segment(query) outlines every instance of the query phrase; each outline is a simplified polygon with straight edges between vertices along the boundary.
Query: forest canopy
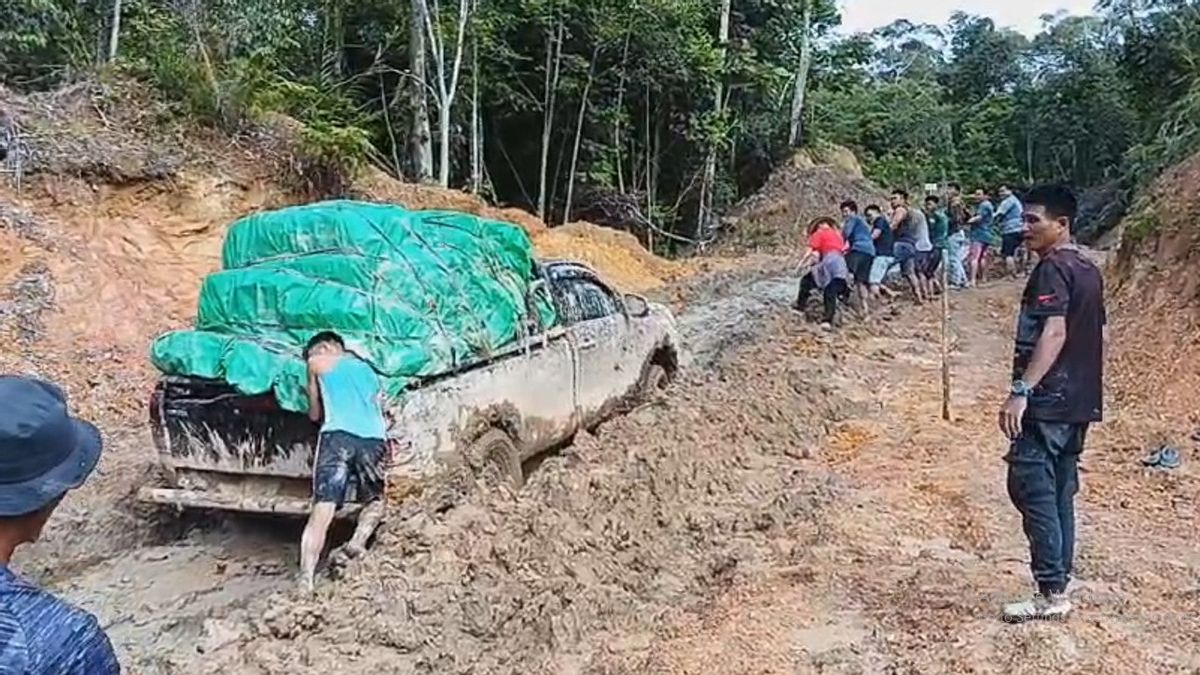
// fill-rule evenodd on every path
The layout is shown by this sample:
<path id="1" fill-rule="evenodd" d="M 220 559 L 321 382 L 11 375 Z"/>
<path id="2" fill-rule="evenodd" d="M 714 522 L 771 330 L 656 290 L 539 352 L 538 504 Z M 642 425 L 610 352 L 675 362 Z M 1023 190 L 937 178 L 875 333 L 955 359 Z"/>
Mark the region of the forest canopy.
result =
<path id="1" fill-rule="evenodd" d="M 898 21 L 868 34 L 845 35 L 832 0 L 20 0 L 0 3 L 0 82 L 19 91 L 44 90 L 105 72 L 117 72 L 151 84 L 178 115 L 232 129 L 268 113 L 285 113 L 303 125 L 305 143 L 350 168 L 371 161 L 401 178 L 470 189 L 501 202 L 525 206 L 552 222 L 570 220 L 583 204 L 599 199 L 621 203 L 646 224 L 690 240 L 710 238 L 719 212 L 755 189 L 797 147 L 834 143 L 854 149 L 870 177 L 887 186 L 956 181 L 967 187 L 1063 180 L 1082 188 L 1115 184 L 1131 190 L 1200 146 L 1200 3 L 1177 0 L 1101 0 L 1091 16 L 1042 16 L 1042 30 L 1030 38 L 986 19 L 958 12 L 943 26 Z"/>

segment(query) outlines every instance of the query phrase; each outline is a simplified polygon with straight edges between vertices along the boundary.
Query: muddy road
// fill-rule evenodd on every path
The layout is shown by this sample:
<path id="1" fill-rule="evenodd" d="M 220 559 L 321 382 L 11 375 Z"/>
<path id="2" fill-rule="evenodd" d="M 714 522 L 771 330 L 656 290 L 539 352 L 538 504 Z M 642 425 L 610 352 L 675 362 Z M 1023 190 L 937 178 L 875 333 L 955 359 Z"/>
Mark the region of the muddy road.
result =
<path id="1" fill-rule="evenodd" d="M 1084 464 L 1076 616 L 1063 625 L 1006 626 L 997 620 L 999 603 L 1028 591 L 1025 544 L 1003 486 L 1002 444 L 992 427 L 998 392 L 1004 391 L 1016 286 L 1002 283 L 954 299 L 954 423 L 940 420 L 937 314 L 932 306 L 826 333 L 788 310 L 794 283 L 758 272 L 691 281 L 682 293 L 681 327 L 694 351 L 690 369 L 663 399 L 607 424 L 543 464 L 519 493 L 481 488 L 468 476 L 455 476 L 397 507 L 369 557 L 325 580 L 313 601 L 291 594 L 298 524 L 236 518 L 170 517 L 128 506 L 127 495 L 151 474 L 148 446 L 139 433 L 108 430 L 111 448 L 95 481 L 69 500 L 44 541 L 17 561 L 20 567 L 100 616 L 130 673 L 698 673 L 897 672 L 1191 672 L 1200 667 L 1200 566 L 1192 501 L 1200 485 L 1190 467 L 1165 475 L 1136 467 L 1140 430 L 1123 410 L 1092 435 Z"/>

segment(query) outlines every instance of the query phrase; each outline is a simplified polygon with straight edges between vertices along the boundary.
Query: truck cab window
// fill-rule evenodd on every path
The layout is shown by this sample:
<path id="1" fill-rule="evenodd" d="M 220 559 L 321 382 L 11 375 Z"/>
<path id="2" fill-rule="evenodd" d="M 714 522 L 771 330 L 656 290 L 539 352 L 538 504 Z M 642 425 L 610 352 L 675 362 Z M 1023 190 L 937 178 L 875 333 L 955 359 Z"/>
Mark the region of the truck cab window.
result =
<path id="1" fill-rule="evenodd" d="M 618 313 L 619 308 L 614 298 L 606 289 L 591 281 L 577 278 L 569 281 L 568 290 L 564 295 L 566 301 L 568 317 L 571 322 L 589 321 L 604 318 Z"/>

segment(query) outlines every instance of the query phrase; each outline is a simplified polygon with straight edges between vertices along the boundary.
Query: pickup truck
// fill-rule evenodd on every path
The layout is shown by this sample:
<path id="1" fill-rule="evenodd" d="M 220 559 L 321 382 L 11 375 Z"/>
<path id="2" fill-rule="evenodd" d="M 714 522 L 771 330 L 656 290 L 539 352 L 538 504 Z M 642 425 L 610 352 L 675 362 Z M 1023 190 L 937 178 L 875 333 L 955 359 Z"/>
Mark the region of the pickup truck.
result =
<path id="1" fill-rule="evenodd" d="M 389 481 L 422 481 L 453 467 L 465 467 L 518 488 L 524 480 L 523 465 L 532 458 L 570 443 L 578 431 L 590 428 L 648 398 L 669 382 L 680 366 L 681 352 L 675 322 L 669 310 L 640 296 L 618 294 L 584 264 L 558 261 L 540 264 L 529 294 L 550 293 L 560 319 L 553 326 L 541 327 L 532 319 L 525 336 L 485 360 L 409 386 L 401 397 L 386 404 L 392 453 L 388 471 Z M 142 488 L 139 500 L 179 507 L 300 515 L 308 512 L 311 493 L 311 470 L 318 428 L 304 415 L 280 409 L 272 394 L 243 396 L 225 382 L 167 375 L 159 381 L 150 402 L 151 430 L 170 488 Z M 351 515 L 356 508 L 351 502 L 341 515 Z"/>

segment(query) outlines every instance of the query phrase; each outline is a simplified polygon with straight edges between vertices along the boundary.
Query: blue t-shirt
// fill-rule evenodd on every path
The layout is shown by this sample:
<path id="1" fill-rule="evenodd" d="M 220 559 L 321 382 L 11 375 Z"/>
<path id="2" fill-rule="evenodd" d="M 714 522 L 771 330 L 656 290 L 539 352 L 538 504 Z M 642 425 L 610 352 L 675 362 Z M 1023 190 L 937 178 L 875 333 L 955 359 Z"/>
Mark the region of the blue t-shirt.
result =
<path id="1" fill-rule="evenodd" d="M 1023 211 L 1023 206 L 1015 195 L 1010 195 L 1001 201 L 996 212 L 996 220 L 1001 224 L 1001 232 L 1004 234 L 1011 234 L 1021 232 L 1023 229 L 1022 215 Z"/>
<path id="2" fill-rule="evenodd" d="M 853 214 L 844 221 L 842 233 L 844 240 L 848 243 L 850 251 L 860 252 L 871 256 L 875 256 L 875 247 L 871 233 L 871 229 L 863 217 L 857 214 Z"/>
<path id="3" fill-rule="evenodd" d="M 62 601 L 23 580 L 5 567 L 0 565 L 0 673 L 27 675 L 119 675 L 120 667 L 108 638 L 93 616 Z"/>
<path id="4" fill-rule="evenodd" d="M 971 237 L 973 241 L 984 243 L 989 243 L 993 241 L 992 231 L 992 227 L 995 216 L 995 210 L 991 202 L 985 199 L 978 206 L 974 215 L 980 219 L 971 226 Z"/>
<path id="5" fill-rule="evenodd" d="M 324 420 L 320 432 L 342 431 L 364 439 L 375 439 L 382 440 L 386 438 L 386 428 L 380 403 L 381 386 L 377 374 L 367 363 L 349 353 L 340 357 L 331 371 L 319 377 Z"/>
<path id="6" fill-rule="evenodd" d="M 894 247 L 894 234 L 889 221 L 886 216 L 880 215 L 875 218 L 873 225 L 873 232 L 878 232 L 878 237 L 874 239 L 874 245 L 877 256 L 892 256 Z"/>

